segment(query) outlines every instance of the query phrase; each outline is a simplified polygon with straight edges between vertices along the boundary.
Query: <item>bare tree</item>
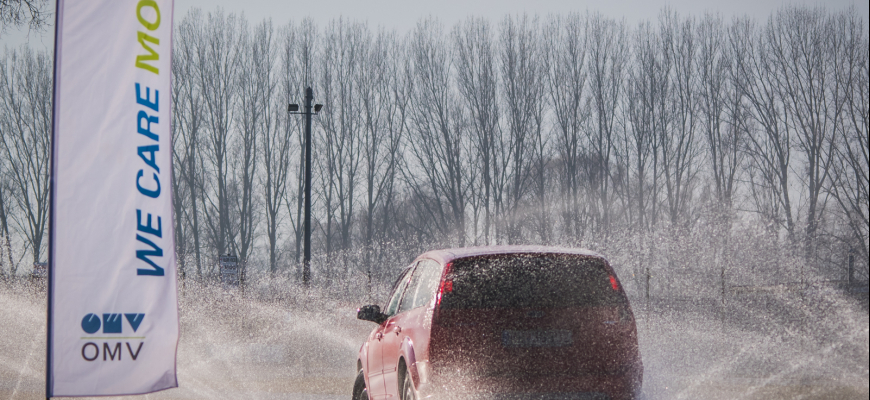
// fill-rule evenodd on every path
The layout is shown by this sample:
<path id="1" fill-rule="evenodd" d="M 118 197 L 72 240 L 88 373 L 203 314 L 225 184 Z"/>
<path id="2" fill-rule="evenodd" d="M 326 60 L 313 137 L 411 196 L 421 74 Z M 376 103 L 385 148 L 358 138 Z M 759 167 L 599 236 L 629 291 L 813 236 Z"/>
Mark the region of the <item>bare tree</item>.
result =
<path id="1" fill-rule="evenodd" d="M 616 129 L 617 117 L 624 88 L 625 67 L 628 55 L 627 38 L 624 25 L 596 14 L 590 18 L 589 37 L 588 41 L 589 83 L 591 92 L 592 120 L 592 128 L 586 131 L 587 155 L 589 159 L 585 166 L 587 176 L 595 196 L 590 198 L 594 214 L 596 231 L 600 237 L 606 236 L 610 229 L 612 209 L 615 205 L 613 189 L 616 172 L 612 170 L 614 166 L 617 136 Z"/>
<path id="2" fill-rule="evenodd" d="M 261 93 L 262 117 L 259 127 L 262 158 L 262 174 L 259 181 L 265 206 L 266 227 L 269 252 L 269 270 L 272 275 L 277 274 L 280 251 L 278 245 L 281 223 L 284 219 L 281 212 L 287 194 L 292 146 L 291 133 L 296 120 L 284 111 L 284 106 L 287 96 L 280 96 L 288 91 L 285 85 L 290 78 L 286 73 L 287 61 L 297 49 L 291 45 L 294 41 L 296 33 L 290 25 L 281 32 L 281 41 L 284 46 L 280 53 L 282 58 L 280 71 L 283 75 L 279 78 L 273 76 L 272 69 L 275 65 L 278 54 L 272 51 L 267 52 L 268 58 L 260 61 L 266 65 L 261 66 L 259 73 L 268 74 L 268 84 Z M 258 31 L 257 40 L 266 40 L 266 26 L 262 26 L 263 32 Z M 261 48 L 266 46 L 261 42 Z M 269 43 L 270 50 L 273 45 Z"/>
<path id="3" fill-rule="evenodd" d="M 444 39 L 440 24 L 433 20 L 429 19 L 419 22 L 413 34 L 410 46 L 415 76 L 414 90 L 412 104 L 409 155 L 413 162 L 404 173 L 413 197 L 412 205 L 417 209 L 416 213 L 423 217 L 415 227 L 418 235 L 425 235 L 440 239 L 454 238 L 452 242 L 462 244 L 465 240 L 465 210 L 467 198 L 469 173 L 468 145 L 464 139 L 464 128 L 456 96 L 452 89 L 451 68 L 452 53 Z"/>
<path id="4" fill-rule="evenodd" d="M 832 166 L 832 177 L 829 191 L 844 213 L 852 238 L 846 239 L 864 260 L 868 260 L 868 230 L 870 226 L 868 209 L 870 202 L 868 195 L 870 164 L 870 123 L 867 116 L 870 105 L 870 74 L 867 30 L 864 20 L 853 13 L 842 13 L 834 17 L 836 46 L 831 46 L 837 51 L 833 58 L 836 62 L 834 77 L 842 87 L 841 99 L 844 109 L 839 118 L 837 137 L 839 145 L 835 149 L 835 156 Z"/>
<path id="5" fill-rule="evenodd" d="M 30 29 L 41 29 L 45 27 L 51 14 L 45 7 L 48 0 L 0 0 L 0 33 L 5 32 L 6 28 L 10 26 L 15 27 L 27 25 Z"/>
<path id="6" fill-rule="evenodd" d="M 581 219 L 584 213 L 581 209 L 585 203 L 581 197 L 583 193 L 582 171 L 583 143 L 583 129 L 590 117 L 585 90 L 587 82 L 586 60 L 588 44 L 588 17 L 582 17 L 578 14 L 571 14 L 567 16 L 553 18 L 548 23 L 545 35 L 550 41 L 546 59 L 547 75 L 547 86 L 555 119 L 558 162 L 560 166 L 560 186 L 564 203 L 562 210 L 563 229 L 568 236 L 578 240 L 582 238 L 587 224 Z"/>
<path id="7" fill-rule="evenodd" d="M 242 24 L 240 68 L 247 73 L 238 74 L 238 97 L 236 118 L 239 134 L 236 141 L 234 160 L 234 180 L 240 191 L 236 204 L 238 219 L 238 241 L 234 245 L 240 260 L 247 263 L 254 242 L 259 216 L 257 189 L 255 187 L 259 157 L 258 150 L 262 131 L 273 130 L 275 125 L 275 115 L 272 95 L 274 90 L 273 73 L 275 58 L 273 43 L 274 30 L 270 20 L 266 20 L 256 26 L 252 34 L 247 32 L 246 24 Z"/>
<path id="8" fill-rule="evenodd" d="M 210 179 L 205 182 L 202 200 L 204 213 L 212 246 L 220 255 L 231 251 L 237 227 L 234 221 L 232 202 L 235 193 L 230 182 L 231 174 L 229 157 L 234 116 L 238 96 L 237 79 L 241 54 L 240 32 L 245 29 L 239 17 L 234 14 L 227 16 L 220 10 L 207 15 L 206 22 L 198 33 L 203 38 L 196 49 L 197 71 L 197 83 L 201 89 L 202 102 L 206 111 L 206 132 L 203 150 Z"/>
<path id="9" fill-rule="evenodd" d="M 193 8 L 176 28 L 175 43 L 173 47 L 173 156 L 175 164 L 174 172 L 177 176 L 173 179 L 176 210 L 176 228 L 178 252 L 183 256 L 187 248 L 185 241 L 189 235 L 192 240 L 197 277 L 202 278 L 201 236 L 199 203 L 201 200 L 203 180 L 202 158 L 200 154 L 200 135 L 204 128 L 205 118 L 200 88 L 197 78 L 197 46 L 203 39 L 200 33 L 203 24 L 201 11 Z"/>
<path id="10" fill-rule="evenodd" d="M 775 76 L 787 123 L 787 129 L 794 132 L 793 138 L 805 165 L 805 174 L 801 178 L 806 189 L 807 198 L 804 243 L 807 260 L 814 258 L 819 220 L 825 207 L 824 200 L 821 196 L 823 187 L 829 178 L 831 170 L 835 125 L 840 122 L 839 113 L 843 110 L 838 100 L 843 96 L 839 93 L 842 89 L 831 73 L 831 60 L 837 56 L 828 51 L 831 47 L 832 27 L 821 8 L 787 8 L 775 14 L 769 22 L 765 38 L 772 43 L 769 49 L 772 63 L 779 72 Z"/>
<path id="11" fill-rule="evenodd" d="M 729 48 L 727 40 L 727 30 L 720 15 L 706 14 L 697 26 L 699 83 L 698 90 L 700 111 L 707 147 L 707 151 L 715 193 L 715 207 L 730 210 L 733 202 L 736 178 L 743 154 L 741 147 L 745 129 L 746 114 L 739 88 L 745 79 L 741 72 L 732 66 L 746 59 L 745 48 Z"/>
<path id="12" fill-rule="evenodd" d="M 10 183 L 6 177 L 5 170 L 5 157 L 0 159 L 0 278 L 5 278 L 7 269 L 12 273 L 16 268 L 13 261 L 9 226 L 10 214 L 10 206 L 12 205 L 10 201 L 11 194 L 10 189 Z M 8 260 L 8 268 L 6 266 Z"/>
<path id="13" fill-rule="evenodd" d="M 413 80 L 404 40 L 400 41 L 395 33 L 388 33 L 381 30 L 374 39 L 364 42 L 361 66 L 356 77 L 359 92 L 363 127 L 360 140 L 365 191 L 363 203 L 361 233 L 365 254 L 365 270 L 370 292 L 374 273 L 372 260 L 374 240 L 385 240 L 390 237 L 395 226 L 392 210 L 396 203 L 398 175 L 403 162 L 404 140 Z"/>
<path id="14" fill-rule="evenodd" d="M 783 104 L 780 100 L 776 83 L 780 72 L 774 63 L 773 56 L 775 42 L 768 40 L 768 32 L 760 34 L 751 22 L 747 20 L 731 30 L 732 46 L 750 49 L 746 60 L 736 60 L 738 72 L 747 77 L 747 81 L 740 89 L 752 109 L 752 117 L 761 129 L 750 131 L 746 151 L 751 161 L 749 168 L 750 188 L 756 211 L 772 222 L 785 229 L 790 240 L 795 241 L 795 221 L 793 217 L 793 208 L 790 190 L 792 141 Z"/>
<path id="15" fill-rule="evenodd" d="M 326 205 L 326 238 L 327 254 L 333 250 L 332 237 L 332 225 L 334 220 L 338 223 L 339 249 L 349 249 L 352 244 L 352 230 L 354 221 L 358 180 L 361 157 L 359 132 L 362 125 L 360 99 L 356 80 L 364 56 L 362 52 L 368 45 L 370 36 L 363 26 L 339 20 L 331 23 L 325 34 L 322 58 L 321 93 L 320 97 L 328 106 L 318 120 L 323 130 L 323 136 L 318 147 L 322 146 L 323 153 L 317 158 L 321 166 L 323 193 Z"/>
<path id="16" fill-rule="evenodd" d="M 186 158 L 187 154 L 185 143 L 187 138 L 183 131 L 183 122 L 187 115 L 183 109 L 185 104 L 184 97 L 184 82 L 189 76 L 181 73 L 186 65 L 181 59 L 177 45 L 173 49 L 172 75 L 176 78 L 172 80 L 172 93 L 171 97 L 172 117 L 171 130 L 173 174 L 171 181 L 172 187 L 172 196 L 174 220 L 173 219 L 176 246 L 175 250 L 178 258 L 178 274 L 182 279 L 186 279 L 187 269 L 187 235 L 186 214 L 190 207 L 186 203 L 190 191 L 187 186 L 184 178 L 187 174 L 185 170 L 188 165 Z M 174 36 L 177 42 L 178 36 Z"/>
<path id="17" fill-rule="evenodd" d="M 745 84 L 746 77 L 736 66 L 745 62 L 747 49 L 740 46 L 729 46 L 728 33 L 721 16 L 706 14 L 697 26 L 698 46 L 698 89 L 700 118 L 706 141 L 707 158 L 710 162 L 710 173 L 714 187 L 714 195 L 712 199 L 713 217 L 709 225 L 719 230 L 720 234 L 710 240 L 715 244 L 711 254 L 719 271 L 723 302 L 727 291 L 727 281 L 726 274 L 733 263 L 729 248 L 732 224 L 733 201 L 735 196 L 737 174 L 744 158 L 743 146 L 747 128 L 748 111 L 739 88 Z M 742 23 L 737 19 L 736 25 Z"/>
<path id="18" fill-rule="evenodd" d="M 13 220 L 25 237 L 27 250 L 32 256 L 33 263 L 39 262 L 46 252 L 43 246 L 48 221 L 49 203 L 49 162 L 52 115 L 52 60 L 49 54 L 35 52 L 26 47 L 19 51 L 7 51 L 0 67 L 0 128 L 0 142 L 10 180 L 15 192 L 14 200 L 18 212 L 12 215 Z M 10 273 L 14 275 L 16 264 L 11 264 Z"/>
<path id="19" fill-rule="evenodd" d="M 304 19 L 298 27 L 288 26 L 282 45 L 282 76 L 281 80 L 283 93 L 288 103 L 298 103 L 304 96 L 304 89 L 313 86 L 316 57 L 315 50 L 318 46 L 318 37 L 316 27 L 311 19 Z M 296 116 L 290 116 L 286 125 L 287 135 L 293 135 L 297 138 L 294 148 L 299 150 L 295 172 L 288 173 L 288 179 L 293 178 L 293 185 L 287 189 L 285 202 L 294 238 L 294 260 L 298 266 L 303 236 L 302 216 L 304 201 L 304 145 L 303 125 L 295 120 Z"/>
<path id="20" fill-rule="evenodd" d="M 547 35 L 551 32 L 554 24 L 551 17 L 539 27 L 540 32 L 537 44 L 539 51 L 539 62 L 535 76 L 538 80 L 539 92 L 537 111 L 533 114 L 535 119 L 534 123 L 535 129 L 531 138 L 533 151 L 532 157 L 533 191 L 535 200 L 532 206 L 536 208 L 534 225 L 541 243 L 550 243 L 553 239 L 552 221 L 548 198 L 548 188 L 552 186 L 550 182 L 554 174 L 550 173 L 552 153 L 552 144 L 550 132 L 545 126 L 549 114 L 545 111 L 549 103 L 548 91 L 549 73 L 550 67 L 555 57 L 552 53 L 557 50 L 554 41 L 547 39 Z"/>
<path id="21" fill-rule="evenodd" d="M 489 245 L 493 227 L 498 233 L 498 226 L 493 223 L 494 215 L 502 215 L 503 200 L 509 159 L 512 148 L 503 135 L 499 125 L 499 110 L 497 90 L 498 81 L 492 28 L 488 21 L 481 19 L 470 19 L 455 26 L 452 35 L 455 50 L 456 82 L 461 101 L 467 111 L 470 126 L 474 136 L 474 150 L 481 176 L 482 190 L 480 201 L 484 209 L 483 224 L 483 242 Z"/>
<path id="22" fill-rule="evenodd" d="M 664 107 L 664 98 L 668 92 L 664 76 L 667 72 L 668 65 L 660 49 L 660 44 L 648 22 L 639 26 L 635 32 L 634 47 L 634 62 L 629 72 L 628 95 L 628 116 L 630 128 L 626 130 L 626 152 L 633 161 L 630 165 L 634 183 L 628 184 L 629 221 L 632 225 L 646 229 L 655 224 L 656 218 L 658 155 L 659 143 L 656 139 L 656 133 L 662 121 L 660 108 Z"/>
<path id="23" fill-rule="evenodd" d="M 667 209 L 671 225 L 688 221 L 691 211 L 693 191 L 698 170 L 696 162 L 698 155 L 695 132 L 698 124 L 697 78 L 695 65 L 697 48 L 694 23 L 692 18 L 681 19 L 676 13 L 665 11 L 661 25 L 663 49 L 671 60 L 673 67 L 670 84 L 671 94 L 668 99 L 668 107 L 661 111 L 672 114 L 663 118 L 671 118 L 670 124 L 663 124 L 659 128 L 670 127 L 658 131 L 657 138 L 661 145 L 662 174 L 665 182 Z"/>
<path id="24" fill-rule="evenodd" d="M 341 19 L 319 29 L 308 19 L 275 32 L 268 21 L 250 28 L 241 16 L 193 10 L 177 26 L 173 46 L 173 203 L 181 273 L 209 273 L 211 252 L 236 253 L 243 261 L 265 259 L 272 274 L 301 254 L 304 164 L 302 120 L 285 112 L 286 103 L 300 103 L 308 86 L 326 107 L 315 120 L 315 244 L 344 263 L 342 271 L 332 258 L 323 269 L 327 282 L 351 271 L 352 250 L 362 247 L 370 288 L 387 274 L 375 261 L 388 249 L 465 243 L 544 242 L 580 245 L 590 233 L 605 244 L 626 239 L 637 248 L 637 285 L 661 259 L 676 260 L 683 234 L 714 233 L 722 239 L 710 245 L 724 291 L 734 217 L 750 211 L 763 218 L 740 220 L 767 227 L 772 238 L 804 249 L 806 261 L 836 260 L 841 251 L 868 254 L 868 41 L 864 17 L 848 12 L 830 14 L 819 8 L 785 8 L 760 25 L 745 17 L 726 23 L 720 16 L 683 17 L 666 8 L 659 19 L 631 28 L 597 14 L 553 15 L 540 24 L 535 16 L 507 16 L 496 24 L 474 17 L 444 30 L 436 20 L 422 20 L 408 37 Z M 21 258 L 41 259 L 47 216 L 47 155 L 50 102 L 50 62 L 44 54 L 8 50 L 0 66 L 0 273 L 14 272 Z"/>
<path id="25" fill-rule="evenodd" d="M 634 57 L 628 69 L 626 89 L 627 99 L 626 112 L 626 127 L 620 140 L 624 154 L 621 164 L 626 166 L 626 182 L 624 195 L 628 206 L 627 215 L 628 223 L 632 226 L 637 239 L 637 262 L 634 275 L 638 286 L 644 289 L 648 300 L 650 293 L 652 260 L 657 243 L 650 241 L 647 233 L 655 229 L 658 220 L 661 166 L 661 132 L 669 130 L 670 118 L 669 107 L 671 60 L 659 33 L 655 31 L 650 22 L 644 22 L 634 31 L 633 50 Z"/>
<path id="26" fill-rule="evenodd" d="M 376 215 L 383 212 L 386 207 L 394 202 L 396 179 L 402 161 L 401 157 L 412 79 L 410 75 L 410 67 L 401 44 L 395 34 L 380 31 L 375 39 L 369 42 L 370 47 L 365 50 L 364 59 L 357 77 L 363 117 L 363 130 L 361 148 L 363 155 L 365 187 L 363 241 L 366 245 L 370 245 L 377 234 L 384 238 L 387 234 L 388 220 L 382 213 L 380 223 L 375 221 Z"/>
<path id="27" fill-rule="evenodd" d="M 524 16 L 515 18 L 505 17 L 500 27 L 499 44 L 501 91 L 502 104 L 507 120 L 507 155 L 509 156 L 508 185 L 503 208 L 506 217 L 507 241 L 511 244 L 518 243 L 521 239 L 522 217 L 519 210 L 532 183 L 533 165 L 537 162 L 540 173 L 543 173 L 543 111 L 545 104 L 544 82 L 545 72 L 542 60 L 543 52 L 537 19 Z M 539 185 L 545 184 L 542 176 Z"/>

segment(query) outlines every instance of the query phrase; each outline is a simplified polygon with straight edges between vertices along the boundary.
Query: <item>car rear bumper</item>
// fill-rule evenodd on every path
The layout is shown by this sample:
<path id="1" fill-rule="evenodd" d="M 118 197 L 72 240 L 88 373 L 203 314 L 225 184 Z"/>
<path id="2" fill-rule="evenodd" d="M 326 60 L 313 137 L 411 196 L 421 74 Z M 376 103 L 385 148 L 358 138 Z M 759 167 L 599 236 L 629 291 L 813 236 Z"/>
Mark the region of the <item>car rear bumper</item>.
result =
<path id="1" fill-rule="evenodd" d="M 458 377 L 435 379 L 431 382 L 419 384 L 419 399 L 440 400 L 627 400 L 636 399 L 640 393 L 641 380 L 634 374 L 628 373 L 616 375 L 607 374 L 553 375 L 526 377 Z"/>
<path id="2" fill-rule="evenodd" d="M 481 394 L 449 397 L 449 399 L 461 400 L 612 400 L 606 394 L 591 392 L 579 392 L 575 393 L 523 393 L 501 394 Z M 437 399 L 434 397 L 424 397 L 428 399 Z"/>

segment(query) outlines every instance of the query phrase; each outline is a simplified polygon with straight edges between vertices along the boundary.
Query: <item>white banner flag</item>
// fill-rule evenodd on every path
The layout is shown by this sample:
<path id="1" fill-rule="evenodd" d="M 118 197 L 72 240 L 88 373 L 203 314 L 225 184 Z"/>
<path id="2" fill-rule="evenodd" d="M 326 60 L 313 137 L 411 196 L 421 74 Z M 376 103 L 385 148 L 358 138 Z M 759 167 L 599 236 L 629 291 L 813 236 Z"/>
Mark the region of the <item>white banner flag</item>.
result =
<path id="1" fill-rule="evenodd" d="M 171 180 L 171 54 L 173 14 L 173 0 L 58 0 L 56 30 L 52 204 L 50 239 L 49 317 L 47 396 L 84 396 L 140 394 L 176 387 L 176 351 L 179 336 Z"/>

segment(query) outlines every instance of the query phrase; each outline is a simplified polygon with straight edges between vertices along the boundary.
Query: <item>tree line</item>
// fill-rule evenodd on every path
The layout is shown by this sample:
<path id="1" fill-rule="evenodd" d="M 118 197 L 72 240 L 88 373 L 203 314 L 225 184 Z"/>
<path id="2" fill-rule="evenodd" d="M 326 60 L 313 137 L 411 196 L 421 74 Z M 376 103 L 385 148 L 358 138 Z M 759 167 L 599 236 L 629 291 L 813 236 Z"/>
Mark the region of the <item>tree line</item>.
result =
<path id="1" fill-rule="evenodd" d="M 746 17 L 727 20 L 719 15 L 685 16 L 664 8 L 656 20 L 632 25 L 595 13 L 539 16 L 506 16 L 498 22 L 471 17 L 448 28 L 435 19 L 422 19 L 411 32 L 401 33 L 340 18 L 320 27 L 308 19 L 276 27 L 270 19 L 251 25 L 242 15 L 192 10 L 179 21 L 174 30 L 172 114 L 176 243 L 183 276 L 212 274 L 217 254 L 232 254 L 271 273 L 296 270 L 300 261 L 302 230 L 302 118 L 287 113 L 287 103 L 301 103 L 309 85 L 324 108 L 313 120 L 314 253 L 326 256 L 364 250 L 369 278 L 377 261 L 370 249 L 394 246 L 420 247 L 532 243 L 601 247 L 613 237 L 656 232 L 672 237 L 715 225 L 731 236 L 734 224 L 756 225 L 810 265 L 842 248 L 866 267 L 868 243 L 868 25 L 853 9 L 833 13 L 822 8 L 786 7 L 762 21 Z M 23 48 L 6 51 L 0 64 L 0 155 L 0 233 L 4 273 L 13 273 L 25 257 L 35 262 L 45 260 L 51 99 L 51 55 Z"/>

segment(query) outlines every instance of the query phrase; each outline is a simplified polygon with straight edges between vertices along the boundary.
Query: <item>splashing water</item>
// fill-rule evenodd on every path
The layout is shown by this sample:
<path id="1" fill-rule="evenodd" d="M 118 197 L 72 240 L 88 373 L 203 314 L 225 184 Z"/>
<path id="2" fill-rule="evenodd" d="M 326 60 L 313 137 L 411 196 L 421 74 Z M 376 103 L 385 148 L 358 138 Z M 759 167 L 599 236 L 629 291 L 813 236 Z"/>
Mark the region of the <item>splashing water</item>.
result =
<path id="1" fill-rule="evenodd" d="M 676 301 L 651 301 L 647 312 L 643 304 L 634 305 L 638 320 L 640 346 L 645 364 L 644 391 L 648 399 L 866 399 L 868 395 L 868 317 L 867 309 L 835 292 L 783 293 L 736 297 L 724 305 L 720 302 Z"/>
<path id="2" fill-rule="evenodd" d="M 725 301 L 654 299 L 633 301 L 645 367 L 644 392 L 647 400 L 670 399 L 862 399 L 868 398 L 868 314 L 865 306 L 835 291 L 819 290 L 736 296 Z M 349 399 L 357 351 L 373 324 L 356 320 L 354 300 L 340 300 L 316 291 L 282 299 L 248 295 L 211 286 L 189 285 L 180 292 L 182 333 L 178 355 L 179 388 L 131 398 L 152 399 L 268 399 L 318 400 Z M 36 399 L 44 397 L 45 334 L 45 293 L 21 286 L 0 284 L 0 399 Z"/>
<path id="3" fill-rule="evenodd" d="M 361 339 L 366 336 L 372 326 L 355 318 L 355 306 L 317 298 L 303 306 L 276 302 L 254 300 L 220 288 L 202 286 L 186 289 L 180 295 L 181 335 L 178 352 L 179 388 L 142 396 L 122 397 L 148 399 L 266 399 L 321 400 L 347 399 L 356 374 L 355 362 Z M 0 399 L 44 399 L 45 347 L 45 293 L 36 293 L 29 289 L 0 287 L 0 320 L 8 322 L 0 325 Z"/>

